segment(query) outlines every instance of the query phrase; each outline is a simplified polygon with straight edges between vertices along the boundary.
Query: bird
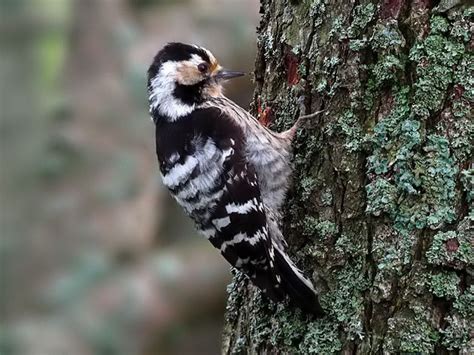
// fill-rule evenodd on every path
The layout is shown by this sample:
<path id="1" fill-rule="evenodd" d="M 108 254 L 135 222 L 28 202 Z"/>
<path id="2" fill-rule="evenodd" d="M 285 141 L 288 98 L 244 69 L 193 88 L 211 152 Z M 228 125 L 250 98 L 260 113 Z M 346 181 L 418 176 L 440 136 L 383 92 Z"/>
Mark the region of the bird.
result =
<path id="1" fill-rule="evenodd" d="M 288 247 L 281 229 L 282 208 L 291 183 L 292 167 L 292 142 L 298 129 L 304 120 L 315 115 L 301 116 L 289 130 L 277 133 L 264 126 L 253 116 L 224 95 L 223 86 L 228 80 L 243 76 L 243 72 L 224 69 L 210 51 L 204 47 L 176 42 L 172 42 L 165 45 L 154 57 L 148 71 L 147 89 L 150 115 L 155 126 L 156 152 L 163 184 L 168 188 L 172 196 L 194 222 L 196 227 L 235 269 L 240 271 L 273 302 L 281 302 L 288 297 L 290 302 L 306 312 L 320 317 L 324 314 L 318 295 L 312 283 L 293 262 L 287 252 Z"/>

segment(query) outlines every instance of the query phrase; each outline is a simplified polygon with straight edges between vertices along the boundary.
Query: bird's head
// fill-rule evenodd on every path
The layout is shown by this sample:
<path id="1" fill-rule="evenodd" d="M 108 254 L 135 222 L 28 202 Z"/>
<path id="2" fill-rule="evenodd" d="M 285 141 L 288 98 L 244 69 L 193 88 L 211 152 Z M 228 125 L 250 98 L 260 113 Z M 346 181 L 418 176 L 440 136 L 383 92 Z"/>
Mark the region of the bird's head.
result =
<path id="1" fill-rule="evenodd" d="M 148 90 L 150 110 L 154 120 L 159 116 L 172 121 L 176 120 L 192 112 L 198 105 L 211 98 L 222 95 L 222 85 L 225 80 L 245 75 L 241 72 L 225 70 L 219 64 L 211 52 L 204 48 L 198 46 L 179 43 L 169 43 L 157 53 L 148 71 Z"/>

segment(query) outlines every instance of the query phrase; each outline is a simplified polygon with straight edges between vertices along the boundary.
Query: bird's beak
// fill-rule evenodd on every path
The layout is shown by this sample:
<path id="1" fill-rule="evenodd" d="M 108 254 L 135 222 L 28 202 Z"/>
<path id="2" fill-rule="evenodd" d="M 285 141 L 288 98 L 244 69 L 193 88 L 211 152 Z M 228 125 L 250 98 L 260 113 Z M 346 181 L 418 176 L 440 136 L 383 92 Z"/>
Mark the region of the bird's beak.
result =
<path id="1" fill-rule="evenodd" d="M 245 75 L 245 72 L 227 70 L 223 69 L 219 69 L 213 76 L 213 78 L 217 80 L 226 80 L 238 77 Z"/>

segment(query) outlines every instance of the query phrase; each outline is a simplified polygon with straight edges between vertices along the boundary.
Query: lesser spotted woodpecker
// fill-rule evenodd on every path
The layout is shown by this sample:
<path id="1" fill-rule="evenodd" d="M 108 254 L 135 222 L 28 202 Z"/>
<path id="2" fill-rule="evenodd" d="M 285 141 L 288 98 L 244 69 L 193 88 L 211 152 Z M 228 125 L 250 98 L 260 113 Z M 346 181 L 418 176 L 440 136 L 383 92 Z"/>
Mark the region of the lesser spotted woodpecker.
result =
<path id="1" fill-rule="evenodd" d="M 288 295 L 297 306 L 318 315 L 323 313 L 312 284 L 295 265 L 285 251 L 286 245 L 280 227 L 281 210 L 290 182 L 292 170 L 291 165 L 292 152 L 291 145 L 297 125 L 282 133 L 273 132 L 260 124 L 256 118 L 223 95 L 222 85 L 227 79 L 243 76 L 241 72 L 224 70 L 210 51 L 202 47 L 178 43 L 169 43 L 157 53 L 148 71 L 148 89 L 150 113 L 156 127 L 156 150 L 163 182 L 188 216 L 192 218 L 198 229 L 221 253 L 228 262 L 243 273 L 273 301 L 281 301 Z"/>

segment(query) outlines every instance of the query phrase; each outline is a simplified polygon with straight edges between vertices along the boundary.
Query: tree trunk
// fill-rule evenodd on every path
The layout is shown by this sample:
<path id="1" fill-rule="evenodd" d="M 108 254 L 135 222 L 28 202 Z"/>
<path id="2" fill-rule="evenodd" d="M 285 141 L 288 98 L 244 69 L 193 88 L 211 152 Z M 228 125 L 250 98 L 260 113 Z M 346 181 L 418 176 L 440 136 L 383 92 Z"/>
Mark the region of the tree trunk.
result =
<path id="1" fill-rule="evenodd" d="M 295 146 L 294 184 L 289 194 L 283 224 L 291 255 L 307 276 L 312 278 L 328 315 L 318 320 L 284 305 L 273 305 L 239 273 L 230 286 L 222 352 L 231 354 L 278 353 L 324 354 L 433 353 L 442 354 L 473 353 L 474 292 L 473 279 L 473 188 L 472 141 L 474 134 L 472 107 L 474 96 L 473 40 L 472 36 L 474 8 L 461 1 L 405 0 L 353 1 L 331 0 L 298 1 L 294 0 L 262 1 L 255 75 L 257 86 L 255 97 L 256 109 L 272 119 L 272 128 L 279 130 L 290 127 L 298 115 L 324 109 L 324 113 L 299 134 Z"/>

